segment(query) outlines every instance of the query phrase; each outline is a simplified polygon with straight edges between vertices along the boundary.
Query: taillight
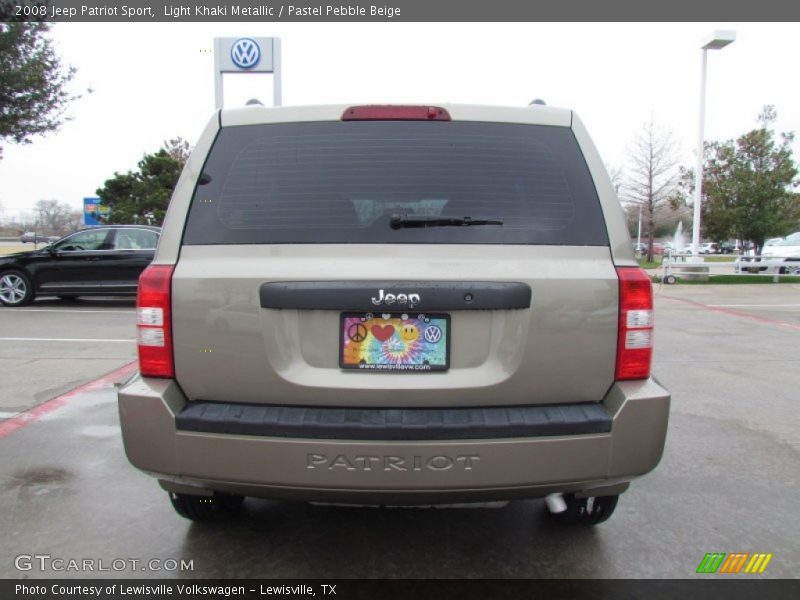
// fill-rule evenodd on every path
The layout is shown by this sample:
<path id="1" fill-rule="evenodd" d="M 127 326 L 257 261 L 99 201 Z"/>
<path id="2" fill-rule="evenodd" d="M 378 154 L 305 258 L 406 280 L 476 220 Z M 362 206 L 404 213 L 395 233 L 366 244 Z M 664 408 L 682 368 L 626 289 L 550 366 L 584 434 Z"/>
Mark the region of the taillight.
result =
<path id="1" fill-rule="evenodd" d="M 174 378 L 174 368 L 171 323 L 171 282 L 174 265 L 150 265 L 142 273 L 139 279 L 137 301 L 137 341 L 139 360 L 139 368 L 142 375 L 147 377 Z"/>
<path id="2" fill-rule="evenodd" d="M 637 267 L 617 267 L 619 283 L 619 327 L 616 370 L 616 380 L 647 379 L 650 375 L 653 346 L 654 319 L 652 286 L 650 278 L 643 270 Z"/>
<path id="3" fill-rule="evenodd" d="M 426 121 L 430 120 L 443 121 L 451 121 L 451 117 L 447 110 L 443 108 L 432 106 L 367 105 L 349 107 L 341 116 L 341 121 L 383 120 L 396 121 L 413 120 Z"/>

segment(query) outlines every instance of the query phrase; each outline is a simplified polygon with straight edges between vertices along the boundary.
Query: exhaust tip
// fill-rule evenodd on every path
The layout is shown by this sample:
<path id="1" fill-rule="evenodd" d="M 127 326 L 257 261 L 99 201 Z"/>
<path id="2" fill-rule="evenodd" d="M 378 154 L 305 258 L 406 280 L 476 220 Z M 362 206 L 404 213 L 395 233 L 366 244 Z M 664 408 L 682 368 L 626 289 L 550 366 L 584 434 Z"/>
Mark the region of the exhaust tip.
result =
<path id="1" fill-rule="evenodd" d="M 546 496 L 545 501 L 548 509 L 550 513 L 556 514 L 561 513 L 567 510 L 567 505 L 561 493 L 554 493 Z"/>

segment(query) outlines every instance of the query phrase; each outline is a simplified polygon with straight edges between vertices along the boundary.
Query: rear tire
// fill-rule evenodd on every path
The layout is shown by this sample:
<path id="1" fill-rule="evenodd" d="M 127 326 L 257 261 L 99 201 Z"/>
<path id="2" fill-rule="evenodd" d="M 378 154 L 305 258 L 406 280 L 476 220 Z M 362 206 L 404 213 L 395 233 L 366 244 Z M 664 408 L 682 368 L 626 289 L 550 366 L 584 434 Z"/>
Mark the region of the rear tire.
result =
<path id="1" fill-rule="evenodd" d="M 568 509 L 560 513 L 548 513 L 553 521 L 562 525 L 572 525 L 593 526 L 608 520 L 612 515 L 617 506 L 619 495 L 582 498 L 577 498 L 572 494 L 565 494 L 564 499 Z"/>
<path id="2" fill-rule="evenodd" d="M 7 306 L 17 307 L 28 305 L 33 301 L 35 296 L 32 282 L 29 276 L 25 272 L 13 270 L 0 273 L 0 304 Z"/>
<path id="3" fill-rule="evenodd" d="M 187 519 L 200 522 L 210 522 L 228 520 L 241 512 L 244 496 L 216 493 L 212 496 L 203 496 L 175 493 L 169 493 L 170 500 L 175 511 L 181 516 Z"/>

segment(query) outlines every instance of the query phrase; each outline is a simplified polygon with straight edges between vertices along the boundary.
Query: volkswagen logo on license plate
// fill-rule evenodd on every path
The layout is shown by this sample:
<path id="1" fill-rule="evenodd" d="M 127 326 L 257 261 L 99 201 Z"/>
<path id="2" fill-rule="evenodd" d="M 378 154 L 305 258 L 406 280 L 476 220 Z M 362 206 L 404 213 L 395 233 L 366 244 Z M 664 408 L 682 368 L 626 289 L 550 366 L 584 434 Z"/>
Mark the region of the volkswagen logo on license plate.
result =
<path id="1" fill-rule="evenodd" d="M 442 336 L 442 330 L 438 326 L 432 325 L 426 327 L 424 332 L 424 336 L 427 341 L 431 343 L 437 343 L 441 340 Z"/>

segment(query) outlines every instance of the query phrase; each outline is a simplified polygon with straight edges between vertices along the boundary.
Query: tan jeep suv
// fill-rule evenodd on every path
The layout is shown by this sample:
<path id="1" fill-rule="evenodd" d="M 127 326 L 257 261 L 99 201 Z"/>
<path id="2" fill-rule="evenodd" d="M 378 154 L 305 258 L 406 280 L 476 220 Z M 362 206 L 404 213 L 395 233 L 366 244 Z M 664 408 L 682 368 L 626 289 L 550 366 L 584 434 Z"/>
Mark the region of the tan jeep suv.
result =
<path id="1" fill-rule="evenodd" d="M 653 304 L 650 280 L 635 261 L 619 203 L 597 151 L 578 117 L 572 111 L 537 105 L 525 108 L 443 106 L 389 106 L 249 107 L 215 113 L 200 138 L 173 194 L 153 264 L 141 275 L 137 308 L 140 374 L 118 392 L 125 449 L 132 464 L 157 478 L 180 515 L 200 521 L 234 514 L 245 496 L 378 505 L 464 503 L 543 497 L 556 520 L 593 525 L 608 518 L 631 480 L 652 470 L 662 456 L 671 397 L 651 376 Z"/>

